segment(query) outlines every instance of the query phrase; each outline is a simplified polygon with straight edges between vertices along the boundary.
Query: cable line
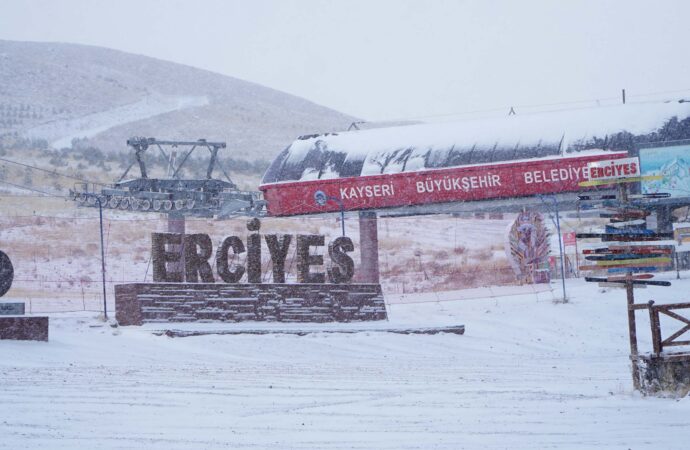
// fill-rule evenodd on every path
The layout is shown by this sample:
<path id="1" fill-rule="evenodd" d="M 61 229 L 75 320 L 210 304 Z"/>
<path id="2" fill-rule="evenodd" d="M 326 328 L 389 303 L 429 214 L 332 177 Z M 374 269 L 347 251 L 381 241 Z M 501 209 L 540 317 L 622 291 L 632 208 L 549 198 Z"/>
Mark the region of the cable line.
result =
<path id="1" fill-rule="evenodd" d="M 560 106 L 619 100 L 619 96 L 611 97 L 607 97 L 584 100 L 567 101 L 563 102 L 537 104 L 517 105 L 511 105 L 487 109 L 467 111 L 447 113 L 429 115 L 415 116 L 377 120 L 371 123 L 382 122 L 389 122 L 408 121 L 446 117 L 477 114 L 493 112 L 506 112 L 512 107 L 516 109 L 528 108 L 537 108 L 553 106 Z M 649 97 L 657 95 L 674 94 L 686 92 L 690 92 L 690 88 L 665 91 L 649 92 L 645 93 L 628 95 L 629 98 L 645 97 Z M 567 108 L 557 110 L 557 111 L 564 111 L 569 109 Z M 540 111 L 543 112 L 554 112 L 552 111 Z"/>
<path id="2" fill-rule="evenodd" d="M 62 195 L 58 195 L 51 193 L 32 188 L 22 185 L 9 182 L 4 180 L 0 180 L 0 183 L 2 183 L 16 187 L 22 189 L 38 193 L 48 196 L 57 198 L 61 198 L 66 199 L 67 197 Z"/>
<path id="3" fill-rule="evenodd" d="M 10 160 L 5 158 L 0 157 L 0 161 L 2 161 L 13 164 L 44 172 L 47 173 L 87 183 L 94 184 L 102 186 L 107 186 L 106 184 L 98 182 L 91 181 L 81 178 L 73 176 L 62 174 L 54 170 L 50 170 L 35 166 Z"/>

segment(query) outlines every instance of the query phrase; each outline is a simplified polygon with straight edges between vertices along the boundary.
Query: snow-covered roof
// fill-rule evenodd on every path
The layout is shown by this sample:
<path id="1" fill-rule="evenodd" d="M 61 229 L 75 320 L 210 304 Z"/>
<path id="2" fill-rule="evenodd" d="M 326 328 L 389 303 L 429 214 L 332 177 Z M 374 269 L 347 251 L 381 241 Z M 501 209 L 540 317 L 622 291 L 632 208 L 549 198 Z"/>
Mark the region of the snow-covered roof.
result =
<path id="1" fill-rule="evenodd" d="M 297 139 L 274 160 L 264 176 L 262 184 L 393 173 L 554 156 L 594 149 L 609 150 L 631 150 L 643 143 L 690 139 L 690 103 L 681 101 L 649 104 L 632 104 L 524 115 L 515 115 L 487 120 L 473 120 L 451 123 L 424 124 L 307 136 Z"/>

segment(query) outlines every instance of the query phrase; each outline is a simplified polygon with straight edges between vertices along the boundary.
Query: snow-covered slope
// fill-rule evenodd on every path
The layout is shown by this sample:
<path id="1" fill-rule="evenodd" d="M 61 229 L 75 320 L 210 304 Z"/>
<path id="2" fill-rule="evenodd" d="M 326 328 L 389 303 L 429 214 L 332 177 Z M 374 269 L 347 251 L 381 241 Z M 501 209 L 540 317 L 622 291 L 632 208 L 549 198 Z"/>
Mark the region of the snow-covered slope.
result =
<path id="1" fill-rule="evenodd" d="M 47 139 L 52 147 L 57 148 L 70 147 L 73 139 L 84 138 L 91 138 L 109 129 L 117 126 L 129 124 L 170 112 L 196 107 L 200 107 L 210 104 L 207 96 L 199 96 L 193 97 L 183 96 L 148 95 L 141 100 L 105 111 L 90 114 L 74 119 L 60 119 L 30 128 L 25 132 L 29 137 L 39 139 Z"/>
<path id="2" fill-rule="evenodd" d="M 125 139 L 134 136 L 151 136 L 163 139 L 194 139 L 226 140 L 232 157 L 251 160 L 271 158 L 296 137 L 303 134 L 345 129 L 356 119 L 291 95 L 249 82 L 179 64 L 103 48 L 71 44 L 0 41 L 0 134 L 17 132 L 23 135 L 48 139 L 54 146 L 62 147 L 76 137 L 88 137 L 91 143 L 105 150 L 126 150 Z"/>

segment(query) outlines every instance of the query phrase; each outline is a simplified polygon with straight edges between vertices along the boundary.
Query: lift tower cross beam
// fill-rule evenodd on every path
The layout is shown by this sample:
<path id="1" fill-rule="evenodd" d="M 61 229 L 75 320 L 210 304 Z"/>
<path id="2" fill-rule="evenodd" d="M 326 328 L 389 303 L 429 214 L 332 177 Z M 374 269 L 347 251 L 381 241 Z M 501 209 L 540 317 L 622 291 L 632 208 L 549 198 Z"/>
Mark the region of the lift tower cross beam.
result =
<path id="1" fill-rule="evenodd" d="M 218 152 L 226 147 L 226 142 L 214 142 L 203 139 L 192 141 L 159 140 L 155 138 L 134 137 L 127 140 L 127 145 L 134 150 L 133 160 L 116 183 L 99 191 L 85 183 L 78 184 L 69 192 L 78 205 L 95 207 L 99 203 L 106 208 L 146 212 L 162 213 L 181 218 L 188 216 L 226 218 L 245 215 L 252 216 L 260 216 L 265 214 L 265 204 L 259 192 L 241 191 L 232 181 L 220 162 Z M 194 151 L 200 148 L 206 148 L 210 154 L 204 178 L 185 179 L 181 178 L 183 168 Z M 162 157 L 168 161 L 167 178 L 151 178 L 144 159 L 145 152 L 152 146 L 157 147 Z M 166 153 L 165 146 L 174 148 L 187 147 L 179 163 L 175 149 Z M 140 178 L 125 179 L 135 164 L 139 166 Z M 213 178 L 213 173 L 216 166 L 221 170 L 227 181 Z"/>
<path id="2" fill-rule="evenodd" d="M 162 155 L 173 164 L 173 159 L 164 151 L 162 146 L 170 146 L 174 147 L 183 146 L 187 146 L 191 147 L 177 167 L 173 167 L 174 171 L 171 178 L 179 179 L 179 173 L 190 155 L 194 152 L 197 147 L 206 147 L 211 154 L 206 174 L 206 179 L 211 179 L 213 171 L 217 162 L 217 155 L 219 150 L 226 148 L 226 142 L 210 142 L 204 139 L 200 139 L 196 141 L 180 141 L 158 140 L 154 138 L 134 137 L 127 140 L 127 145 L 131 147 L 135 150 L 135 162 L 139 165 L 141 178 L 147 179 L 148 177 L 145 163 L 143 159 L 143 155 L 150 146 L 157 146 Z M 134 161 L 125 171 L 120 180 L 124 179 L 134 164 Z M 230 181 L 226 173 L 226 178 Z"/>

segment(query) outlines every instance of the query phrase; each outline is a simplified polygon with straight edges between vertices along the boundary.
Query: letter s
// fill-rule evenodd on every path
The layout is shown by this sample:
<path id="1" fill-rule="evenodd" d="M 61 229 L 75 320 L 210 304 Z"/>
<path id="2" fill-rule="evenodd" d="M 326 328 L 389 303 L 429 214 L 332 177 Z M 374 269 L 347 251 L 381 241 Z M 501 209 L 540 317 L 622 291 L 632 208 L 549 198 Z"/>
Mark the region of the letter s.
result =
<path id="1" fill-rule="evenodd" d="M 348 237 L 338 237 L 329 244 L 328 250 L 333 266 L 327 270 L 329 279 L 332 283 L 346 283 L 352 279 L 354 272 L 354 263 L 351 257 L 344 252 L 350 252 L 354 250 L 354 246 L 351 239 Z"/>

